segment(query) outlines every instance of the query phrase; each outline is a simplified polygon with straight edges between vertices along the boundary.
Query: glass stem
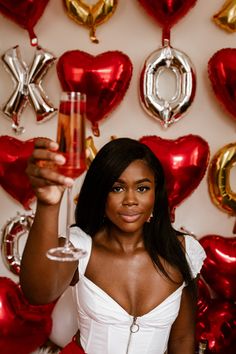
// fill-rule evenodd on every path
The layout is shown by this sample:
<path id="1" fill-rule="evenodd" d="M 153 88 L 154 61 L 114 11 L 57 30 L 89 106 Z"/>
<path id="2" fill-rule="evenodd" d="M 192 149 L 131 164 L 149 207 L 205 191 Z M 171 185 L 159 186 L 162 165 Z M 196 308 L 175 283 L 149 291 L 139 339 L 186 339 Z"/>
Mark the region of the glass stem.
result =
<path id="1" fill-rule="evenodd" d="M 67 209 L 66 226 L 66 234 L 65 247 L 68 248 L 70 247 L 70 228 L 72 221 L 72 209 L 73 211 L 72 202 L 73 204 L 72 197 L 72 187 L 67 187 Z"/>

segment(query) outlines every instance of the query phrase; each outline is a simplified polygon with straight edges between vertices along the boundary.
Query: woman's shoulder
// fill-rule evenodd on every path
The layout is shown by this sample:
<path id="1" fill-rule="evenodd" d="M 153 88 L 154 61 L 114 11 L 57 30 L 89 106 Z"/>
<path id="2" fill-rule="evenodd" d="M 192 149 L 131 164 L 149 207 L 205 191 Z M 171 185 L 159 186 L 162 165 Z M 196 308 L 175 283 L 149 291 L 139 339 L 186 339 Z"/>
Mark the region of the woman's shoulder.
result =
<path id="1" fill-rule="evenodd" d="M 86 248 L 86 250 L 91 247 L 92 241 L 92 240 L 91 236 L 84 232 L 80 227 L 76 226 L 72 226 L 70 229 L 70 239 L 72 243 L 75 247 Z"/>
<path id="2" fill-rule="evenodd" d="M 86 251 L 86 255 L 82 258 L 79 261 L 79 265 L 78 270 L 80 275 L 85 273 L 89 259 L 91 254 L 92 246 L 92 240 L 91 236 L 86 233 L 80 228 L 78 226 L 74 226 L 70 228 L 70 240 L 74 247 L 79 248 L 80 248 L 85 251 Z"/>
<path id="3" fill-rule="evenodd" d="M 194 235 L 185 234 L 181 236 L 179 236 L 180 242 L 184 244 L 186 257 L 187 260 L 192 273 L 193 278 L 195 278 L 200 271 L 202 267 L 204 261 L 206 257 L 206 254 L 204 249 Z"/>

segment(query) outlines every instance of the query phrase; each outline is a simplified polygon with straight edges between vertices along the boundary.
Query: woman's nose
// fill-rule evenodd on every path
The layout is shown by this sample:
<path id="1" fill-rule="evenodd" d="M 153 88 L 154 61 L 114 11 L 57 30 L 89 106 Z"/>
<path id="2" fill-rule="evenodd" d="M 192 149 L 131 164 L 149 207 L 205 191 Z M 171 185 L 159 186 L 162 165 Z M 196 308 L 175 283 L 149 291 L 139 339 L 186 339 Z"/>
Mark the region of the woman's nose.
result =
<path id="1" fill-rule="evenodd" d="M 135 191 L 131 190 L 127 190 L 124 195 L 123 204 L 124 205 L 131 205 L 138 204 L 138 202 Z"/>

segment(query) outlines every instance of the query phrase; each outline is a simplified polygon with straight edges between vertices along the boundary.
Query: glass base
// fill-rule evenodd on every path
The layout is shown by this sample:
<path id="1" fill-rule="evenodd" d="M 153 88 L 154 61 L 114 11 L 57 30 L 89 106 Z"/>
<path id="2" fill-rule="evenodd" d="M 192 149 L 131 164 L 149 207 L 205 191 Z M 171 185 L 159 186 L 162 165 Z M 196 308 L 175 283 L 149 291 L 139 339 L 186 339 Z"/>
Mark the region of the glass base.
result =
<path id="1" fill-rule="evenodd" d="M 48 251 L 46 255 L 51 260 L 64 262 L 65 261 L 75 261 L 80 259 L 86 256 L 87 255 L 87 251 L 70 246 L 71 247 L 59 247 L 53 248 L 49 250 Z"/>

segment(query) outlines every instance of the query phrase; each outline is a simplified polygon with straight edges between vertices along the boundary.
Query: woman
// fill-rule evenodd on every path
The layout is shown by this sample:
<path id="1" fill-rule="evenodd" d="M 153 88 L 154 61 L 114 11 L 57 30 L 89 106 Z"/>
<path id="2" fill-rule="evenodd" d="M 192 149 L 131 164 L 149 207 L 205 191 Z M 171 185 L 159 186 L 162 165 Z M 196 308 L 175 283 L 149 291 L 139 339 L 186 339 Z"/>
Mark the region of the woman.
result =
<path id="1" fill-rule="evenodd" d="M 163 170 L 159 161 L 148 147 L 135 140 L 127 138 L 121 138 L 109 142 L 99 151 L 88 170 L 80 192 L 75 214 L 75 224 L 71 229 L 71 239 L 74 246 L 87 249 L 88 255 L 78 262 L 57 262 L 48 260 L 45 255 L 47 250 L 58 245 L 58 219 L 60 203 L 65 186 L 70 185 L 74 182 L 50 169 L 39 167 L 39 161 L 47 160 L 56 164 L 64 164 L 64 159 L 57 151 L 57 144 L 47 139 L 38 139 L 28 166 L 27 171 L 37 197 L 37 207 L 34 222 L 28 237 L 21 263 L 21 285 L 25 294 L 32 303 L 45 303 L 53 301 L 59 297 L 71 283 L 77 283 L 74 287 L 80 334 L 62 353 L 85 352 L 89 354 L 164 354 L 168 349 L 168 354 L 194 354 L 194 329 L 196 300 L 195 287 L 195 280 L 205 257 L 204 251 L 198 242 L 193 237 L 176 232 L 171 225 Z"/>

